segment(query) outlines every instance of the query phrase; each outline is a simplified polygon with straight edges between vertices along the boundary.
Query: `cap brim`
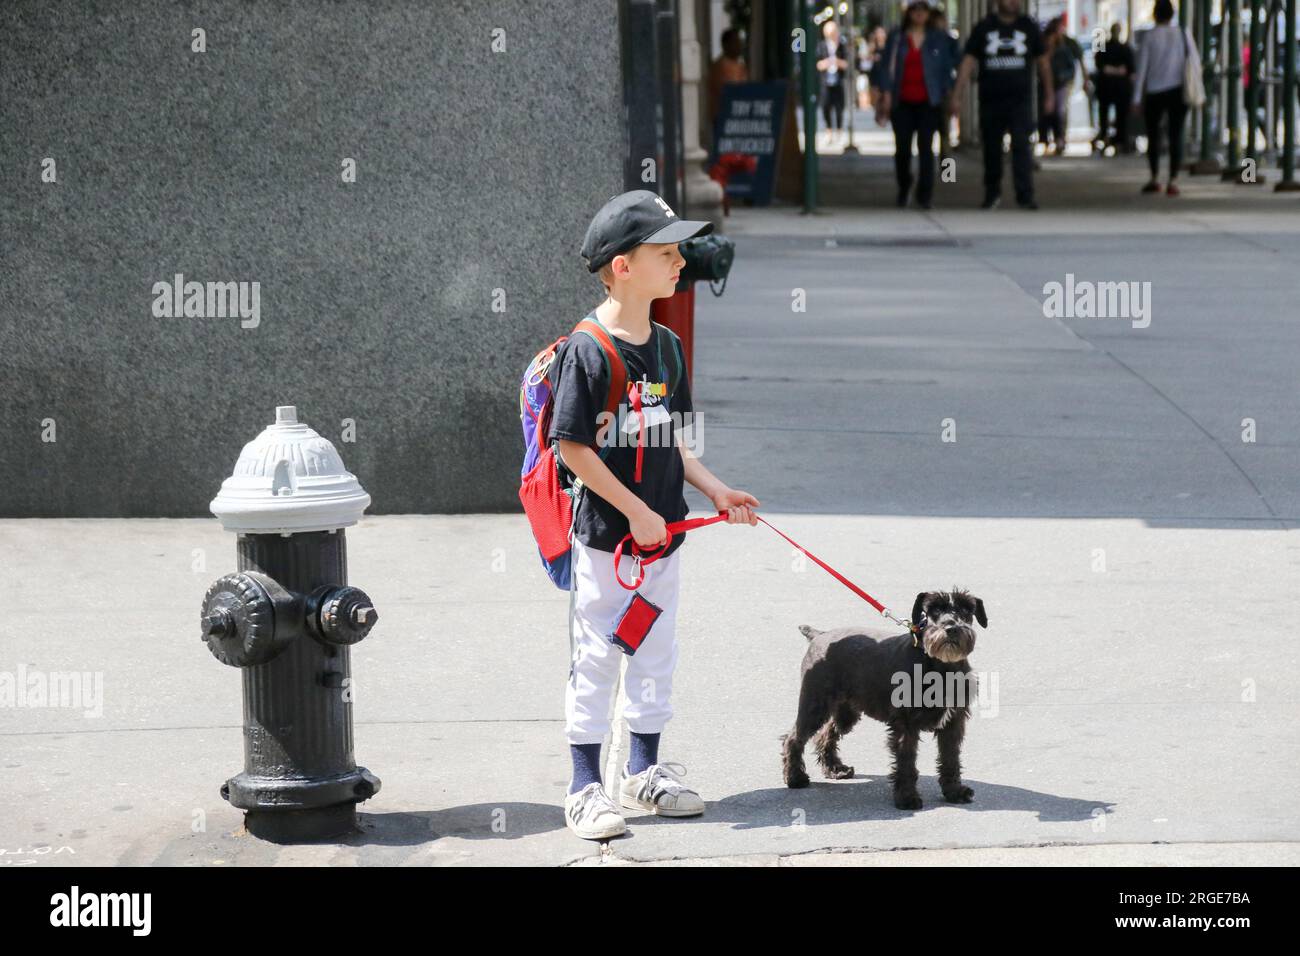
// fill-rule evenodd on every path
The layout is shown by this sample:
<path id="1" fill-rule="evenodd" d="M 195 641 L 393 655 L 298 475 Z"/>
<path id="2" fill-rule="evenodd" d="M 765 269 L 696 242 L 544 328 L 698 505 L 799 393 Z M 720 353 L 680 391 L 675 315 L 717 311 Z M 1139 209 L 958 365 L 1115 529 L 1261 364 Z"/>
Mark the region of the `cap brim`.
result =
<path id="1" fill-rule="evenodd" d="M 670 223 L 644 239 L 643 243 L 657 244 L 678 243 L 697 236 L 710 234 L 713 230 L 713 223 L 709 221 L 694 221 L 680 220 Z"/>

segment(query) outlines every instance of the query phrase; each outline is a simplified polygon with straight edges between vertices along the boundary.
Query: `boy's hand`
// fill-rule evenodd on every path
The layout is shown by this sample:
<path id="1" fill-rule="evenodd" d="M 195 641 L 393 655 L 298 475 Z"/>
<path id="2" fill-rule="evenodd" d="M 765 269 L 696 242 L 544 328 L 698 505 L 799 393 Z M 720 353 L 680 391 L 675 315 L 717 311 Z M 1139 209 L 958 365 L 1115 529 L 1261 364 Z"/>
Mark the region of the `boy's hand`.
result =
<path id="1" fill-rule="evenodd" d="M 756 507 L 760 504 L 756 498 L 748 493 L 736 489 L 726 488 L 713 496 L 711 500 L 719 512 L 728 511 L 728 523 L 745 523 L 756 526 L 758 520 L 751 510 L 751 506 Z"/>
<path id="2" fill-rule="evenodd" d="M 647 507 L 638 516 L 629 520 L 629 529 L 637 546 L 643 550 L 653 550 L 661 546 L 666 542 L 668 535 L 665 522 L 661 515 Z"/>

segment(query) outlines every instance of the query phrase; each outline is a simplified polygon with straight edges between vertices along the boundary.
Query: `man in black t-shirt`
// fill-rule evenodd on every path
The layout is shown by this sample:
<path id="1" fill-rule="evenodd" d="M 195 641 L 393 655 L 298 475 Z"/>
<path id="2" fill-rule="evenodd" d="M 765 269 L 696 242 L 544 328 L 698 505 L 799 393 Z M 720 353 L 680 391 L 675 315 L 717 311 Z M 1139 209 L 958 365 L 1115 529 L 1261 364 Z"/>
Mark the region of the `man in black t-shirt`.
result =
<path id="1" fill-rule="evenodd" d="M 1009 132 L 1011 137 L 1013 177 L 1017 201 L 1022 208 L 1037 209 L 1032 182 L 1032 159 L 1029 136 L 1034 124 L 1031 111 L 1032 77 L 1036 70 L 1039 77 L 1040 107 L 1046 111 L 1053 109 L 1053 83 L 1040 30 L 1033 20 L 1022 15 L 1020 0 L 997 0 L 996 11 L 979 22 L 972 30 L 958 74 L 951 110 L 957 112 L 973 72 L 978 65 L 980 129 L 984 162 L 984 198 L 982 208 L 992 208 L 998 204 L 1001 189 L 1003 136 Z"/>

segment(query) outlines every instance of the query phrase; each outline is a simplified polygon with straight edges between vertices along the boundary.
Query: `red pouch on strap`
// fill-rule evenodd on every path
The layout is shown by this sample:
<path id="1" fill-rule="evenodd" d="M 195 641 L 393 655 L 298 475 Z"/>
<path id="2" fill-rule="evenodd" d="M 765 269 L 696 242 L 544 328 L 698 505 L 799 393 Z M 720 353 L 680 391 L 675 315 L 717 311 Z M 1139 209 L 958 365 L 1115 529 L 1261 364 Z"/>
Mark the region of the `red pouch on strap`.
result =
<path id="1" fill-rule="evenodd" d="M 620 614 L 614 629 L 609 636 L 609 640 L 630 655 L 635 653 L 662 612 L 662 609 L 643 597 L 639 592 L 635 592 Z"/>

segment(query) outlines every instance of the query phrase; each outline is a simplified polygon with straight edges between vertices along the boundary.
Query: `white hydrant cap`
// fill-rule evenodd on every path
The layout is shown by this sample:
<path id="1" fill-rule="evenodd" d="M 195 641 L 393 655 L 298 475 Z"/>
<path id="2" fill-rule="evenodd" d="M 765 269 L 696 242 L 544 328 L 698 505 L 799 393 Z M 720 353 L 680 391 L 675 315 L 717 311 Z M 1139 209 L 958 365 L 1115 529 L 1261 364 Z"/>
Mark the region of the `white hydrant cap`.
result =
<path id="1" fill-rule="evenodd" d="M 209 508 L 227 531 L 246 533 L 291 533 L 332 530 L 354 525 L 372 501 L 355 476 L 347 471 L 335 446 L 307 425 L 298 421 L 296 406 L 279 406 L 276 410 L 276 421 L 242 449 L 232 475 L 225 480 Z"/>

